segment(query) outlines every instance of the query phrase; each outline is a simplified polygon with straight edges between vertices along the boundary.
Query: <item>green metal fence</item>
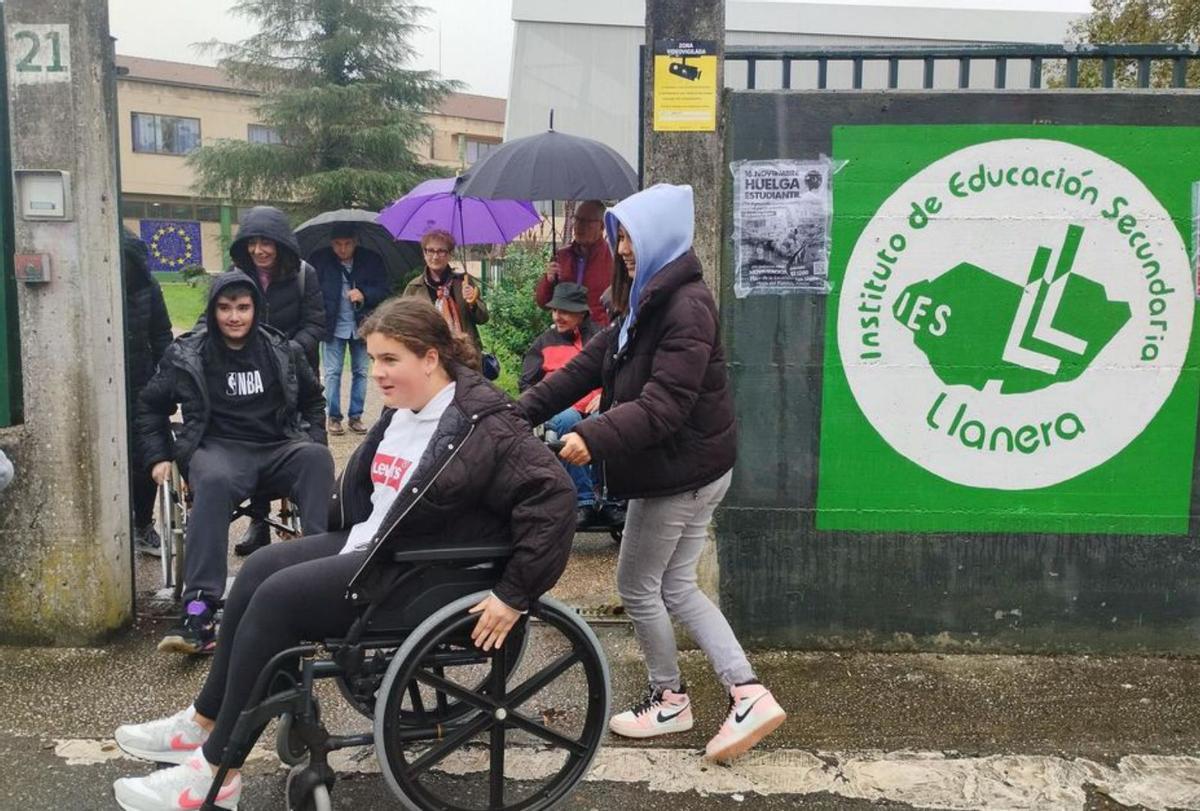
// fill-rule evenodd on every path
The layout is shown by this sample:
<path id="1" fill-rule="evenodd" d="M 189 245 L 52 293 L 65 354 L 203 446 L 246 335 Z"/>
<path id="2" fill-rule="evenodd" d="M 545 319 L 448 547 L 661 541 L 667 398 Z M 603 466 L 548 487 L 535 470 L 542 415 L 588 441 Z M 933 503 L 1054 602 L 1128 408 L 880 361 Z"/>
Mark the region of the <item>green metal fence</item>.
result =
<path id="1" fill-rule="evenodd" d="M 990 70 L 993 89 L 1022 89 L 1013 82 L 1011 67 L 1020 66 L 1019 75 L 1027 81 L 1027 89 L 1047 87 L 1073 88 L 1091 86 L 1108 88 L 1197 87 L 1196 65 L 1200 65 L 1200 45 L 1166 43 L 1144 44 L 1002 44 L 937 46 L 728 46 L 725 50 L 726 63 L 744 66 L 744 75 L 727 78 L 727 84 L 737 89 L 807 89 L 804 82 L 794 81 L 794 65 L 816 65 L 814 89 L 830 89 L 830 65 L 848 64 L 852 70 L 848 89 L 898 89 L 901 85 L 901 67 L 915 63 L 922 67 L 920 89 L 966 89 L 977 85 L 971 80 L 983 70 Z M 876 64 L 886 64 L 886 85 L 870 88 L 865 80 L 865 67 Z M 779 80 L 774 88 L 761 87 L 759 68 L 765 65 L 779 66 Z M 957 81 L 946 87 L 936 80 L 939 67 L 947 63 L 957 66 Z"/>

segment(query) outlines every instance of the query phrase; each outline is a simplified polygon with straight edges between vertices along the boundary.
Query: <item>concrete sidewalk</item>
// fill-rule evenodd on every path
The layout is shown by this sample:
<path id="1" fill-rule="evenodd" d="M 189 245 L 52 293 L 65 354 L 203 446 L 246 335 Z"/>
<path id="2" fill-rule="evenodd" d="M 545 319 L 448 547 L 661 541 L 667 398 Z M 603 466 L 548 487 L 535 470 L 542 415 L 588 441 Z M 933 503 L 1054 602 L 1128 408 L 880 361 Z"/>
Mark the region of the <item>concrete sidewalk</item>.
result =
<path id="1" fill-rule="evenodd" d="M 696 729 L 649 746 L 609 739 L 588 782 L 567 808 L 606 809 L 631 801 L 644 808 L 785 808 L 799 803 L 818 808 L 1200 808 L 1200 762 L 1194 731 L 1200 708 L 1200 662 L 1180 659 L 881 654 L 765 653 L 753 657 L 760 675 L 790 712 L 791 720 L 756 753 L 731 768 L 704 765 L 697 754 L 721 721 L 727 705 L 701 654 L 690 652 L 682 656 L 696 707 Z M 0 791 L 0 807 L 17 809 L 112 808 L 108 784 L 118 775 L 144 773 L 150 766 L 122 758 L 109 739 L 118 723 L 167 715 L 191 701 L 207 669 L 207 660 L 159 654 L 153 648 L 167 620 L 143 617 L 135 628 L 101 649 L 0 649 L 0 755 L 8 779 Z M 334 794 L 337 807 L 395 808 L 369 751 L 339 753 L 339 769 L 346 778 Z M 641 694 L 644 675 L 628 625 L 610 622 L 596 627 L 612 666 L 614 706 L 628 705 Z M 249 787 L 242 809 L 282 808 L 283 771 L 270 753 L 270 728 L 248 770 Z M 330 728 L 347 731 L 364 727 L 364 722 L 331 694 L 322 702 Z M 514 750 L 512 769 L 537 768 Z"/>

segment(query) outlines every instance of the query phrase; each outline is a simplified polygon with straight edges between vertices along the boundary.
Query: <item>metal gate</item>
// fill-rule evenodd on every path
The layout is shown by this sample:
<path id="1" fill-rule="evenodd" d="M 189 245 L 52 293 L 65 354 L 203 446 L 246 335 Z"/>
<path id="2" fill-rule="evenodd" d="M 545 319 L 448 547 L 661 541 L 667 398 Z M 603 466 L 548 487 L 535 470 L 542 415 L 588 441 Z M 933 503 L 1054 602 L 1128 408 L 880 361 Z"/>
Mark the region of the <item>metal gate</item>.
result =
<path id="1" fill-rule="evenodd" d="M 1194 252 L 1200 216 L 1200 97 L 1200 54 L 1194 46 L 1007 46 L 902 47 L 898 48 L 727 48 L 725 127 L 727 160 L 849 160 L 831 182 L 829 292 L 736 296 L 731 174 L 726 174 L 721 311 L 740 425 L 738 466 L 733 485 L 716 518 L 722 604 L 741 634 L 762 644 L 807 647 L 1200 651 L 1193 628 L 1200 613 L 1200 511 L 1196 416 L 1200 387 L 1200 345 L 1194 313 Z M 1022 421 L 984 418 L 967 433 L 951 434 L 971 419 L 971 406 L 952 416 L 975 390 L 964 382 L 979 357 L 964 351 L 931 359 L 914 351 L 912 367 L 879 368 L 868 327 L 881 319 L 916 330 L 913 302 L 930 289 L 964 311 L 1009 301 L 1009 282 L 1002 282 L 958 242 L 938 256 L 926 276 L 896 261 L 896 249 L 920 240 L 909 211 L 885 207 L 900 188 L 924 188 L 921 172 L 970 149 L 1002 147 L 1004 139 L 1053 144 L 1045 149 L 1087 153 L 1067 189 L 1109 164 L 1125 170 L 1161 205 L 1163 245 L 1182 237 L 1171 307 L 1193 324 L 1183 335 L 1179 376 L 1161 405 L 1122 450 L 1072 476 L 1041 486 L 1023 478 L 985 486 L 974 482 L 997 452 L 1015 467 L 1032 450 L 1006 438 Z M 851 254 L 864 243 L 881 252 L 879 274 L 894 279 L 886 293 L 850 287 Z M 915 419 L 901 422 L 900 396 L 928 380 L 948 393 L 943 401 L 931 395 Z M 1076 230 L 1034 241 L 1039 254 L 1068 256 L 1057 267 L 1069 274 Z M 847 301 L 863 308 L 859 353 L 851 356 L 841 336 Z M 987 194 L 998 168 L 971 158 L 960 179 Z M 1108 234 L 1127 201 L 1108 217 L 1091 208 L 1087 240 Z M 944 177 L 929 193 L 947 207 L 969 205 L 948 188 Z M 1070 225 L 1069 213 L 1039 221 L 1011 218 L 1029 233 L 1040 233 L 1042 222 Z M 899 384 L 874 388 L 872 406 L 858 383 L 894 374 Z M 1142 397 L 1138 384 L 1112 395 L 1112 412 Z M 935 451 L 925 456 L 906 450 L 904 430 Z M 1088 423 L 1087 443 L 1113 429 L 1100 417 Z M 1073 381 L 1055 379 L 1038 392 L 1074 392 Z M 972 433 L 986 425 L 991 444 L 977 451 Z M 1124 267 L 1126 246 L 1117 241 L 1112 267 Z M 945 459 L 960 450 L 963 467 L 947 472 Z M 1140 298 L 1125 298 L 1140 320 L 1146 310 Z M 1077 324 L 1100 323 L 1085 306 Z M 1064 445 L 1078 436 L 1069 430 L 1052 439 Z M 893 346 L 917 340 L 901 329 Z M 942 217 L 970 218 L 961 206 Z M 1098 302 L 1118 301 L 1106 286 Z M 1005 309 L 1002 327 L 1020 319 Z M 1018 299 L 1025 276 L 1010 285 Z M 1146 334 L 1122 331 L 1121 342 Z M 1126 227 L 1135 242 L 1146 235 Z"/>

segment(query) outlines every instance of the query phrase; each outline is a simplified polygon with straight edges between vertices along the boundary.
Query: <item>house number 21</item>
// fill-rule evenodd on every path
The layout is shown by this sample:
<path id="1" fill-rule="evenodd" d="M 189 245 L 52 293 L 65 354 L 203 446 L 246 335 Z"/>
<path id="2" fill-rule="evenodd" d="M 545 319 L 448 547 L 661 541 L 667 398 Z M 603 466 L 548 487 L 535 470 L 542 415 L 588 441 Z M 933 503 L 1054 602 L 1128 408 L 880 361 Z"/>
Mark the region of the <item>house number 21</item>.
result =
<path id="1" fill-rule="evenodd" d="M 7 46 L 9 61 L 9 75 L 15 84 L 61 82 L 69 81 L 70 76 L 70 45 L 68 25 L 43 24 L 16 24 L 10 30 Z"/>

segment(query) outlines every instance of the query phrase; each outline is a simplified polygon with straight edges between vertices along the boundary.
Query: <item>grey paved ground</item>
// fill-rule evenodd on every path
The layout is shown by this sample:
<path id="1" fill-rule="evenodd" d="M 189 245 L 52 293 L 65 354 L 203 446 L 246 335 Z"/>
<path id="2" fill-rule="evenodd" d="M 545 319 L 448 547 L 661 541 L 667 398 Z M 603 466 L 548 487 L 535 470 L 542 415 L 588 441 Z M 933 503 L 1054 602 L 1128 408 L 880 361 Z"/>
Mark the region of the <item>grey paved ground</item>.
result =
<path id="1" fill-rule="evenodd" d="M 1200 661 L 1179 659 L 768 652 L 752 656 L 757 669 L 791 715 L 788 723 L 757 754 L 732 768 L 703 766 L 697 754 L 719 724 L 727 705 L 701 654 L 686 651 L 682 660 L 696 707 L 696 729 L 650 745 L 608 739 L 592 777 L 564 807 L 576 811 L 616 809 L 949 808 L 1110 809 L 1131 807 L 1200 809 L 1200 750 L 1195 732 L 1200 711 Z M 189 703 L 201 683 L 208 661 L 158 654 L 153 649 L 168 621 L 159 604 L 144 598 L 136 626 L 101 649 L 0 649 L 0 761 L 6 778 L 0 785 L 0 810 L 113 809 L 109 784 L 116 777 L 147 772 L 152 766 L 119 757 L 109 738 L 122 722 L 160 717 Z M 617 603 L 611 587 L 616 547 L 602 535 L 578 537 L 569 570 L 554 593 L 574 605 L 599 613 Z M 627 706 L 643 691 L 644 675 L 629 628 L 618 621 L 595 625 L 611 666 L 615 707 Z M 358 763 L 341 762 L 335 808 L 397 809 L 368 751 Z M 284 771 L 266 754 L 248 764 L 244 811 L 283 808 Z M 362 731 L 365 724 L 324 684 L 321 693 L 326 720 L 334 731 Z M 540 710 L 561 715 L 578 706 L 579 697 L 566 685 L 540 699 Z M 147 598 L 159 583 L 153 560 L 138 564 L 138 591 Z M 340 468 L 359 438 L 349 434 L 331 443 Z M 532 668 L 549 654 L 533 646 L 526 667 Z M 372 391 L 367 413 L 379 410 Z"/>

